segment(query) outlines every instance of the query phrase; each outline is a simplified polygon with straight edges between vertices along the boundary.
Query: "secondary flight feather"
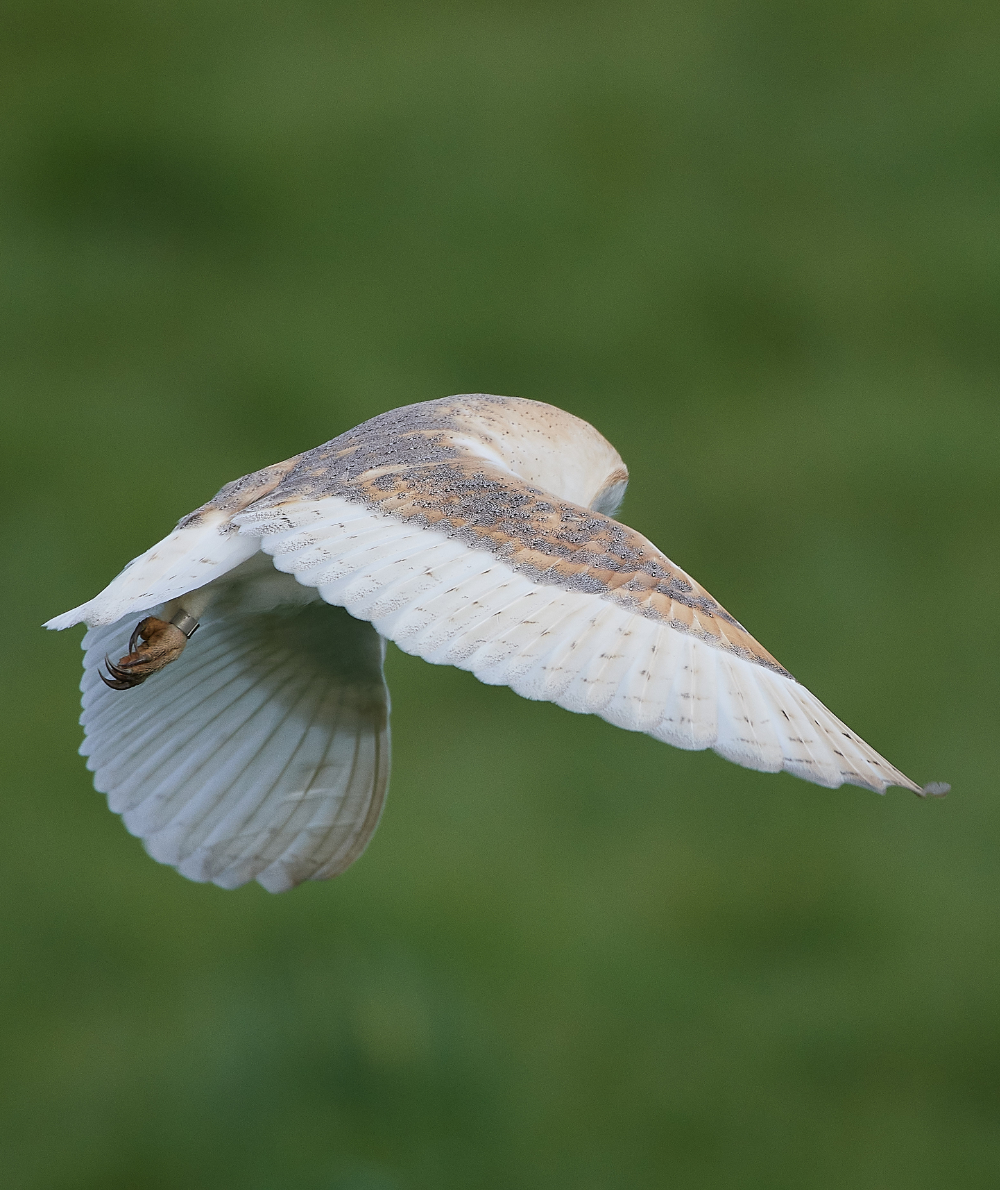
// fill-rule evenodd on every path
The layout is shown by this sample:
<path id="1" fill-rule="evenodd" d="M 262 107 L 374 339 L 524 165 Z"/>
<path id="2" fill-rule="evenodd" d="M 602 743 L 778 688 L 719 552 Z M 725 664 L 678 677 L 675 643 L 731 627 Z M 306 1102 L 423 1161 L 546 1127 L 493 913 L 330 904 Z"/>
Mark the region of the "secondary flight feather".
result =
<path id="1" fill-rule="evenodd" d="M 231 888 L 255 879 L 272 892 L 340 873 L 362 852 L 378 822 L 389 773 L 388 697 L 381 671 L 385 639 L 431 662 L 458 665 L 477 677 L 688 749 L 707 749 L 757 771 L 785 771 L 827 787 L 853 783 L 881 793 L 889 785 L 940 795 L 948 786 L 916 784 L 841 723 L 696 582 L 640 534 L 613 519 L 629 477 L 617 451 L 591 425 L 549 404 L 475 393 L 416 404 L 381 415 L 310 451 L 234 481 L 133 562 L 100 595 L 45 625 L 60 630 L 84 621 L 83 746 L 96 785 L 155 859 L 175 865 L 185 876 Z"/>

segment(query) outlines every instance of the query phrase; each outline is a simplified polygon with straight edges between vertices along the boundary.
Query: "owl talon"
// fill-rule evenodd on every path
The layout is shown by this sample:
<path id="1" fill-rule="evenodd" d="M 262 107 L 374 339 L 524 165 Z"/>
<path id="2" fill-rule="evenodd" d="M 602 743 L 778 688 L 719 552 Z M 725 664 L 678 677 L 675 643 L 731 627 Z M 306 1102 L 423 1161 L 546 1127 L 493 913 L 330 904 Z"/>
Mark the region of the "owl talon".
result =
<path id="1" fill-rule="evenodd" d="M 113 676 L 109 678 L 99 671 L 98 675 L 107 687 L 119 690 L 129 689 L 145 680 L 144 676 L 130 675 L 110 661 L 106 655 L 105 664 L 109 672 Z"/>
<path id="2" fill-rule="evenodd" d="M 101 679 L 110 689 L 121 690 L 131 689 L 145 681 L 148 677 L 179 657 L 185 646 L 189 635 L 174 623 L 161 620 L 155 617 L 147 617 L 134 628 L 129 640 L 129 653 L 113 664 L 107 656 L 105 662 L 110 678 L 99 672 Z M 185 620 L 192 619 L 184 613 Z M 140 638 L 143 643 L 136 647 Z"/>

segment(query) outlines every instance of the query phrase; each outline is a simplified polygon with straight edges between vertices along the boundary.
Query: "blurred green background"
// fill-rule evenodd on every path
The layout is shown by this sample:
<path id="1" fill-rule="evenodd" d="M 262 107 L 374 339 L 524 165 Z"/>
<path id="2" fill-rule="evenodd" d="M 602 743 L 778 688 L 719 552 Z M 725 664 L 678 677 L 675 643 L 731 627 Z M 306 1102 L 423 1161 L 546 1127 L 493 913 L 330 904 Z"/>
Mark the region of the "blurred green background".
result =
<path id="1" fill-rule="evenodd" d="M 3 297 L 3 786 L 0 877 L 0 1184 L 15 1190 L 582 1190 L 995 1187 L 1000 1167 L 1000 799 L 996 790 L 1000 245 L 1000 11 L 993 2 L 746 0 L 334 3 L 321 0 L 8 0 L 0 14 L 0 285 Z M 369 852 L 343 878 L 280 896 L 194 885 L 148 859 L 93 790 L 77 750 L 78 633 L 43 634 L 39 622 L 85 599 L 225 481 L 314 445 L 392 406 L 473 390 L 548 400 L 594 422 L 634 471 L 623 516 L 689 570 L 849 724 L 916 779 L 953 782 L 944 801 L 819 788 L 671 748 L 390 651 L 396 760 L 387 811 Z"/>

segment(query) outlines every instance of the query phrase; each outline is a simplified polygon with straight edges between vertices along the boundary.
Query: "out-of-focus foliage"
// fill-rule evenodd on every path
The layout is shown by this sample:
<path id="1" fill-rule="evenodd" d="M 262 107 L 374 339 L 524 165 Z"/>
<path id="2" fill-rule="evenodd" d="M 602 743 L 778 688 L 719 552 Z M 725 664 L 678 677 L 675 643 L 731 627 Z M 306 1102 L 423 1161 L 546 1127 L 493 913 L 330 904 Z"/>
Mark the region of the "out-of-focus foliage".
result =
<path id="1" fill-rule="evenodd" d="M 1000 1163 L 1000 798 L 997 783 L 1000 9 L 984 0 L 948 6 L 923 0 L 624 0 L 620 3 L 325 3 L 320 0 L 8 0 L 0 17 L 0 283 L 3 305 L 3 770 L 0 954 L 2 1184 L 12 1190 L 699 1190 L 994 1187 Z M 916 779 L 954 782 L 943 802 L 813 787 L 660 745 L 390 651 L 396 762 L 386 815 L 368 853 L 344 878 L 279 896 L 193 885 L 149 860 L 93 792 L 77 749 L 78 633 L 44 635 L 38 622 L 93 595 L 121 566 L 230 478 L 307 448 L 391 406 L 469 390 L 547 399 L 592 421 L 619 446 L 635 475 L 623 515 L 696 576 L 838 714 Z"/>

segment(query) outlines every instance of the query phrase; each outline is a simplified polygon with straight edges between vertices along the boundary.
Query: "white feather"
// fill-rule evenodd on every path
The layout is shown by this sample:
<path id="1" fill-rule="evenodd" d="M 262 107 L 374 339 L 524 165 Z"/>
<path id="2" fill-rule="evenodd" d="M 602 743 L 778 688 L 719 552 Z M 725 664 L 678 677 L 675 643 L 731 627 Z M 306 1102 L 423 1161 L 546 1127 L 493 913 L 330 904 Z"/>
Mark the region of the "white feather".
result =
<path id="1" fill-rule="evenodd" d="M 231 571 L 259 551 L 259 542 L 230 530 L 229 517 L 217 512 L 205 513 L 200 523 L 177 529 L 135 559 L 94 599 L 48 621 L 44 627 L 59 630 L 84 622 L 93 627 L 112 624 L 127 615 L 138 614 L 208 584 Z"/>
<path id="2" fill-rule="evenodd" d="M 713 747 L 718 754 L 736 763 L 761 771 L 776 772 L 782 769 L 785 757 L 781 739 L 773 721 L 775 714 L 774 708 L 764 695 L 757 673 L 768 674 L 763 668 L 733 656 L 717 654 L 718 695 L 720 707 L 718 737 Z"/>
<path id="3" fill-rule="evenodd" d="M 571 591 L 523 576 L 493 553 L 469 547 L 439 529 L 359 510 L 359 505 L 330 496 L 293 513 L 245 513 L 235 518 L 245 535 L 266 532 L 261 547 L 301 583 L 316 586 L 324 600 L 345 606 L 353 615 L 371 619 L 379 632 L 415 656 L 468 669 L 487 684 L 508 684 L 525 697 L 548 699 L 572 711 L 597 713 L 613 723 L 685 749 L 712 748 L 729 760 L 762 771 L 786 770 L 825 786 L 851 782 L 882 790 L 887 780 L 913 787 L 911 782 L 840 724 L 811 694 L 791 679 L 666 624 L 649 619 L 594 594 Z M 337 530 L 350 526 L 337 552 Z"/>
<path id="4" fill-rule="evenodd" d="M 106 652 L 120 653 L 129 624 L 91 630 L 85 639 L 84 752 L 98 787 L 155 859 L 175 865 L 186 876 L 231 888 L 255 878 L 272 892 L 340 871 L 361 852 L 377 822 L 388 776 L 388 701 L 381 675 L 382 643 L 371 626 L 315 601 L 304 605 L 293 581 L 284 577 L 286 604 L 265 612 L 245 612 L 253 578 L 220 595 L 180 658 L 145 684 L 127 692 L 108 690 L 96 675 Z"/>

